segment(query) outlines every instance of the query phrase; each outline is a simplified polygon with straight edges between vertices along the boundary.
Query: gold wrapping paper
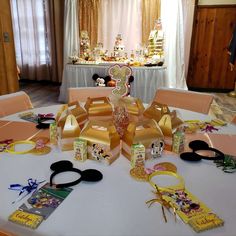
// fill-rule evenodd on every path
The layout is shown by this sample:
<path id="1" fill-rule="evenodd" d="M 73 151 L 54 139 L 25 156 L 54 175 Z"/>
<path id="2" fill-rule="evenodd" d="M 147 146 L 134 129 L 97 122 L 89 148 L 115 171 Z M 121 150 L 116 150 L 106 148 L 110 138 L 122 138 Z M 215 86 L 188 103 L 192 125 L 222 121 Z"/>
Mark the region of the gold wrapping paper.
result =
<path id="1" fill-rule="evenodd" d="M 78 101 L 76 101 L 62 106 L 58 113 L 57 112 L 56 120 L 59 127 L 63 127 L 65 123 L 67 116 L 70 114 L 74 115 L 81 129 L 83 128 L 84 124 L 88 121 L 88 117 L 87 113 L 80 105 Z"/>
<path id="2" fill-rule="evenodd" d="M 145 121 L 135 122 L 131 122 L 128 126 L 127 130 L 124 135 L 122 141 L 122 154 L 131 161 L 131 145 L 140 143 L 144 145 L 145 146 L 145 150 L 146 158 L 147 159 L 151 158 L 151 147 L 153 143 L 161 139 L 163 140 L 164 138 L 163 134 L 160 128 L 156 122 L 155 120 L 143 120 Z"/>
<path id="3" fill-rule="evenodd" d="M 145 109 L 141 100 L 137 98 L 131 97 L 123 97 L 112 95 L 110 98 L 111 102 L 115 105 L 113 106 L 125 106 L 127 111 L 129 115 L 130 120 L 132 121 L 136 121 L 136 122 L 142 119 L 144 110 Z"/>
<path id="4" fill-rule="evenodd" d="M 68 115 L 66 119 L 65 123 L 63 127 L 59 127 L 59 131 L 58 140 L 59 145 L 62 151 L 73 150 L 73 145 L 75 138 L 78 138 L 80 134 L 80 130 L 81 131 L 78 123 L 74 115 Z"/>
<path id="5" fill-rule="evenodd" d="M 159 103 L 155 101 L 153 101 L 150 106 L 146 108 L 143 114 L 146 117 L 150 119 L 153 119 L 157 121 L 158 123 L 161 118 L 163 114 L 163 107 L 165 107 L 166 111 L 166 113 L 170 113 L 169 108 L 168 109 L 167 105 Z"/>
<path id="6" fill-rule="evenodd" d="M 97 121 L 93 120 L 88 122 L 82 131 L 79 138 L 87 141 L 88 149 L 88 158 L 93 160 L 102 161 L 108 164 L 110 164 L 116 160 L 119 157 L 120 153 L 120 138 L 113 123 L 110 121 Z"/>
<path id="7" fill-rule="evenodd" d="M 170 111 L 167 105 L 159 103 L 155 101 L 153 101 L 151 105 L 145 110 L 143 114 L 145 118 L 153 119 L 157 121 L 164 135 L 164 136 L 171 137 L 172 135 L 172 130 L 176 128 L 181 124 L 183 123 L 183 121 L 177 117 L 176 111 L 175 110 L 171 112 Z"/>
<path id="8" fill-rule="evenodd" d="M 140 121 L 138 120 L 142 119 L 143 113 L 145 108 L 144 108 L 143 104 L 140 99 L 136 98 L 134 98 L 130 100 L 129 99 L 131 98 L 127 97 L 125 98 L 124 99 L 126 105 L 127 111 L 129 115 L 131 121 Z"/>
<path id="9" fill-rule="evenodd" d="M 62 117 L 61 117 L 63 112 L 66 113 L 63 111 L 67 110 L 68 106 L 69 105 L 66 104 L 62 105 L 56 115 L 55 119 L 57 124 L 58 124 L 60 119 L 62 119 Z"/>
<path id="10" fill-rule="evenodd" d="M 89 120 L 111 120 L 112 118 L 112 114 L 113 110 L 111 105 L 107 97 L 103 97 L 93 98 L 88 97 L 85 106 L 84 106 L 88 114 L 89 118 Z"/>

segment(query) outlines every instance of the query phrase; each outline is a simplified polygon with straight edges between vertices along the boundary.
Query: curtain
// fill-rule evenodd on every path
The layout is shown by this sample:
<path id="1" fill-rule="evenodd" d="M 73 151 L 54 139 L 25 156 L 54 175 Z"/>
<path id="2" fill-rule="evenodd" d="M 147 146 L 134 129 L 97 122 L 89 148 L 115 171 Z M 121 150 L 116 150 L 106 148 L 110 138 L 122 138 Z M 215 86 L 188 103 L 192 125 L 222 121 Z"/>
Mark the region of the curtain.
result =
<path id="1" fill-rule="evenodd" d="M 63 51 L 62 47 L 63 43 L 63 34 L 61 26 L 63 23 L 63 16 L 64 0 L 39 0 L 35 1 L 15 0 L 11 0 L 12 14 L 15 46 L 16 50 L 16 59 L 21 72 L 21 78 L 33 80 L 49 80 L 59 82 L 61 81 L 62 67 L 62 55 Z"/>
<path id="2" fill-rule="evenodd" d="M 162 0 L 142 0 L 142 43 L 146 45 L 148 44 L 148 38 L 151 31 L 154 27 L 154 22 L 160 17 L 161 1 Z"/>
<path id="3" fill-rule="evenodd" d="M 167 67 L 167 74 L 168 86 L 171 88 L 176 88 L 187 89 L 185 73 L 186 68 L 185 61 L 185 35 L 184 24 L 183 11 L 185 0 L 163 0 L 161 3 L 161 15 L 165 41 L 164 45 L 165 55 L 165 64 Z"/>
<path id="4" fill-rule="evenodd" d="M 87 31 L 90 38 L 90 44 L 92 48 L 96 46 L 98 38 L 98 12 L 100 4 L 100 0 L 79 0 L 79 18 L 78 16 L 79 23 L 79 27 L 80 31 Z"/>
<path id="5" fill-rule="evenodd" d="M 117 34 L 122 34 L 123 43 L 125 46 L 125 50 L 129 55 L 131 51 L 137 48 L 141 42 L 141 34 L 142 36 L 141 27 L 141 22 L 142 16 L 141 9 L 141 0 L 101 0 L 100 8 L 99 12 L 98 33 L 98 41 L 103 42 L 104 48 L 105 48 L 112 52 Z"/>
<path id="6" fill-rule="evenodd" d="M 49 48 L 49 52 L 51 60 L 51 75 L 50 79 L 55 82 L 62 82 L 63 60 L 63 27 L 64 18 L 63 20 L 64 14 L 64 0 L 47 0 L 46 11 L 47 20 L 46 21 L 47 25 L 47 29 L 49 41 L 48 40 Z"/>
<path id="7" fill-rule="evenodd" d="M 21 77 L 26 79 L 37 80 L 50 80 L 50 59 L 49 50 L 48 46 L 46 42 L 48 41 L 46 27 L 46 18 L 44 13 L 45 5 L 45 1 L 33 1 L 15 0 L 11 0 L 13 23 L 14 37 L 16 52 L 16 59 L 21 71 Z"/>
<path id="8" fill-rule="evenodd" d="M 64 19 L 64 65 L 66 64 L 70 61 L 69 57 L 73 55 L 79 55 L 79 38 L 78 13 L 78 9 L 77 0 L 65 0 Z"/>
<path id="9" fill-rule="evenodd" d="M 193 25 L 194 15 L 195 5 L 197 1 L 195 0 L 182 0 L 183 4 L 183 13 L 184 31 L 184 42 L 185 52 L 184 56 L 185 66 L 185 77 L 187 78 L 188 69 L 189 63 L 189 59 L 191 46 L 191 42 Z"/>

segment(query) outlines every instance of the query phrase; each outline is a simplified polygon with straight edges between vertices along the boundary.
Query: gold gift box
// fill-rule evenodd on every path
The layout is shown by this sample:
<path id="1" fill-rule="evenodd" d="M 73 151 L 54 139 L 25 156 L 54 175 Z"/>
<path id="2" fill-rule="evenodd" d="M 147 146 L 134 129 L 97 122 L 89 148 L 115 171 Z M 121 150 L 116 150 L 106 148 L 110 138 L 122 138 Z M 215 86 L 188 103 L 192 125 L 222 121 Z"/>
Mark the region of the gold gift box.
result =
<path id="1" fill-rule="evenodd" d="M 87 141 L 88 153 L 88 158 L 93 160 L 105 162 L 105 163 L 110 164 L 116 160 L 119 157 L 120 153 L 120 138 L 113 123 L 110 121 L 95 121 L 93 120 L 88 122 L 82 131 L 80 135 L 80 139 L 85 140 Z"/>
<path id="2" fill-rule="evenodd" d="M 88 114 L 89 118 L 89 120 L 111 120 L 112 118 L 112 116 L 113 110 L 108 98 L 106 97 L 102 97 L 92 98 L 88 97 L 85 106 L 84 106 Z"/>
<path id="3" fill-rule="evenodd" d="M 153 119 L 157 121 L 158 123 L 161 118 L 163 114 L 163 107 L 165 107 L 166 111 L 166 113 L 170 113 L 169 108 L 168 109 L 167 105 L 159 103 L 155 101 L 153 101 L 150 106 L 146 108 L 143 114 L 143 116 L 148 118 L 149 119 Z"/>
<path id="4" fill-rule="evenodd" d="M 183 121 L 177 117 L 176 111 L 175 110 L 171 112 L 170 111 L 167 105 L 159 103 L 155 101 L 153 101 L 149 107 L 144 111 L 143 116 L 149 119 L 153 119 L 157 122 L 161 129 L 164 135 L 164 136 L 171 137 L 173 129 L 177 128 L 177 127 L 183 123 Z"/>
<path id="5" fill-rule="evenodd" d="M 152 145 L 161 140 L 164 140 L 163 134 L 156 121 L 154 120 L 142 120 L 144 121 L 136 122 L 130 122 L 124 135 L 122 139 L 122 154 L 131 161 L 131 148 L 133 144 L 137 144 L 142 143 L 145 147 L 145 153 L 146 157 L 144 158 L 148 159 L 151 158 Z"/>
<path id="6" fill-rule="evenodd" d="M 82 129 L 84 125 L 88 120 L 88 115 L 86 111 L 81 107 L 78 101 L 76 101 L 68 104 L 63 105 L 59 111 L 58 112 L 56 118 L 57 124 L 59 127 L 63 127 L 65 123 L 67 116 L 70 114 L 74 115 L 81 129 Z"/>
<path id="7" fill-rule="evenodd" d="M 142 119 L 143 113 L 145 108 L 144 108 L 143 104 L 140 99 L 136 98 L 134 98 L 126 97 L 125 99 L 124 97 L 124 102 L 131 121 L 136 121 L 136 122 Z"/>
<path id="8" fill-rule="evenodd" d="M 66 120 L 63 127 L 58 127 L 58 142 L 59 146 L 63 152 L 64 151 L 73 150 L 73 144 L 76 138 L 78 138 L 81 130 L 77 121 L 74 115 L 68 115 L 66 118 Z"/>

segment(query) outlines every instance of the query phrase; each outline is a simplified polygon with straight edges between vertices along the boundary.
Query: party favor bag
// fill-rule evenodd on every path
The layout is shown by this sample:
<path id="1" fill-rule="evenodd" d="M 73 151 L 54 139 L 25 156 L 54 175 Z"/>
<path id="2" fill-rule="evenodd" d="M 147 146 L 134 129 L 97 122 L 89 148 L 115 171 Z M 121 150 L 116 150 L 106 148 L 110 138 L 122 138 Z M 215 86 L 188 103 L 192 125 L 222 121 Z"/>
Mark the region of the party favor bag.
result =
<path id="1" fill-rule="evenodd" d="M 88 97 L 85 106 L 84 106 L 88 114 L 89 118 L 89 120 L 111 120 L 112 118 L 112 114 L 113 110 L 108 98 L 106 97 L 102 97 L 92 98 Z"/>
<path id="2" fill-rule="evenodd" d="M 80 139 L 85 140 L 87 140 L 88 154 L 88 158 L 93 160 L 105 162 L 105 163 L 110 164 L 118 158 L 120 154 L 120 138 L 113 123 L 108 121 L 89 121 L 86 125 L 82 131 L 80 135 Z"/>
<path id="3" fill-rule="evenodd" d="M 143 104 L 140 99 L 131 97 L 124 97 L 122 99 L 126 107 L 127 111 L 129 115 L 129 119 L 136 122 L 142 119 L 144 110 L 144 108 Z"/>
<path id="4" fill-rule="evenodd" d="M 59 127 L 58 132 L 59 130 L 58 137 L 58 144 L 62 151 L 73 150 L 73 145 L 75 138 L 78 138 L 80 134 L 80 128 L 78 123 L 74 115 L 68 115 L 66 118 L 66 119 L 65 123 L 63 127 Z"/>
<path id="5" fill-rule="evenodd" d="M 171 112 L 170 111 L 167 105 L 159 103 L 155 101 L 153 101 L 149 107 L 144 111 L 143 116 L 149 119 L 153 119 L 158 122 L 159 125 L 164 135 L 164 136 L 171 137 L 173 132 L 173 129 L 177 128 L 179 125 L 183 123 L 183 121 L 179 118 L 178 118 L 175 110 Z"/>
<path id="6" fill-rule="evenodd" d="M 130 123 L 122 139 L 122 154 L 131 161 L 131 146 L 134 144 L 143 144 L 145 147 L 145 153 L 146 159 L 147 159 L 151 158 L 154 153 L 158 151 L 158 146 L 159 146 L 161 141 L 163 142 L 164 137 L 162 132 L 155 120 L 144 120 L 146 121 L 141 121 L 137 123 L 133 122 Z"/>
<path id="7" fill-rule="evenodd" d="M 57 124 L 59 127 L 63 127 L 65 123 L 67 116 L 70 114 L 74 115 L 81 129 L 83 128 L 84 124 L 88 121 L 88 117 L 87 113 L 80 105 L 78 101 L 76 101 L 65 105 L 63 105 L 57 114 L 56 118 Z"/>

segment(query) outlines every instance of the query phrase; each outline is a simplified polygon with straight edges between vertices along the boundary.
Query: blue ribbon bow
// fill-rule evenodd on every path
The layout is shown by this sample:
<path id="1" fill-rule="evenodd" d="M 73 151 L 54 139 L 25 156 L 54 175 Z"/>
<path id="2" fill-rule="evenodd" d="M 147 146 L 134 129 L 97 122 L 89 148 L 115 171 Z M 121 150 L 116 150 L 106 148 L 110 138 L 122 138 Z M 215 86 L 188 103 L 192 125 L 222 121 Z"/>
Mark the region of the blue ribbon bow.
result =
<path id="1" fill-rule="evenodd" d="M 19 184 L 11 184 L 9 188 L 7 189 L 12 190 L 19 191 L 19 196 L 16 200 L 11 203 L 14 203 L 22 199 L 33 191 L 37 190 L 39 184 L 44 183 L 42 182 L 46 182 L 44 181 L 46 180 L 38 182 L 36 179 L 34 180 L 31 178 L 27 179 L 28 185 L 24 186 Z M 20 197 L 22 194 L 25 195 L 20 198 Z"/>

